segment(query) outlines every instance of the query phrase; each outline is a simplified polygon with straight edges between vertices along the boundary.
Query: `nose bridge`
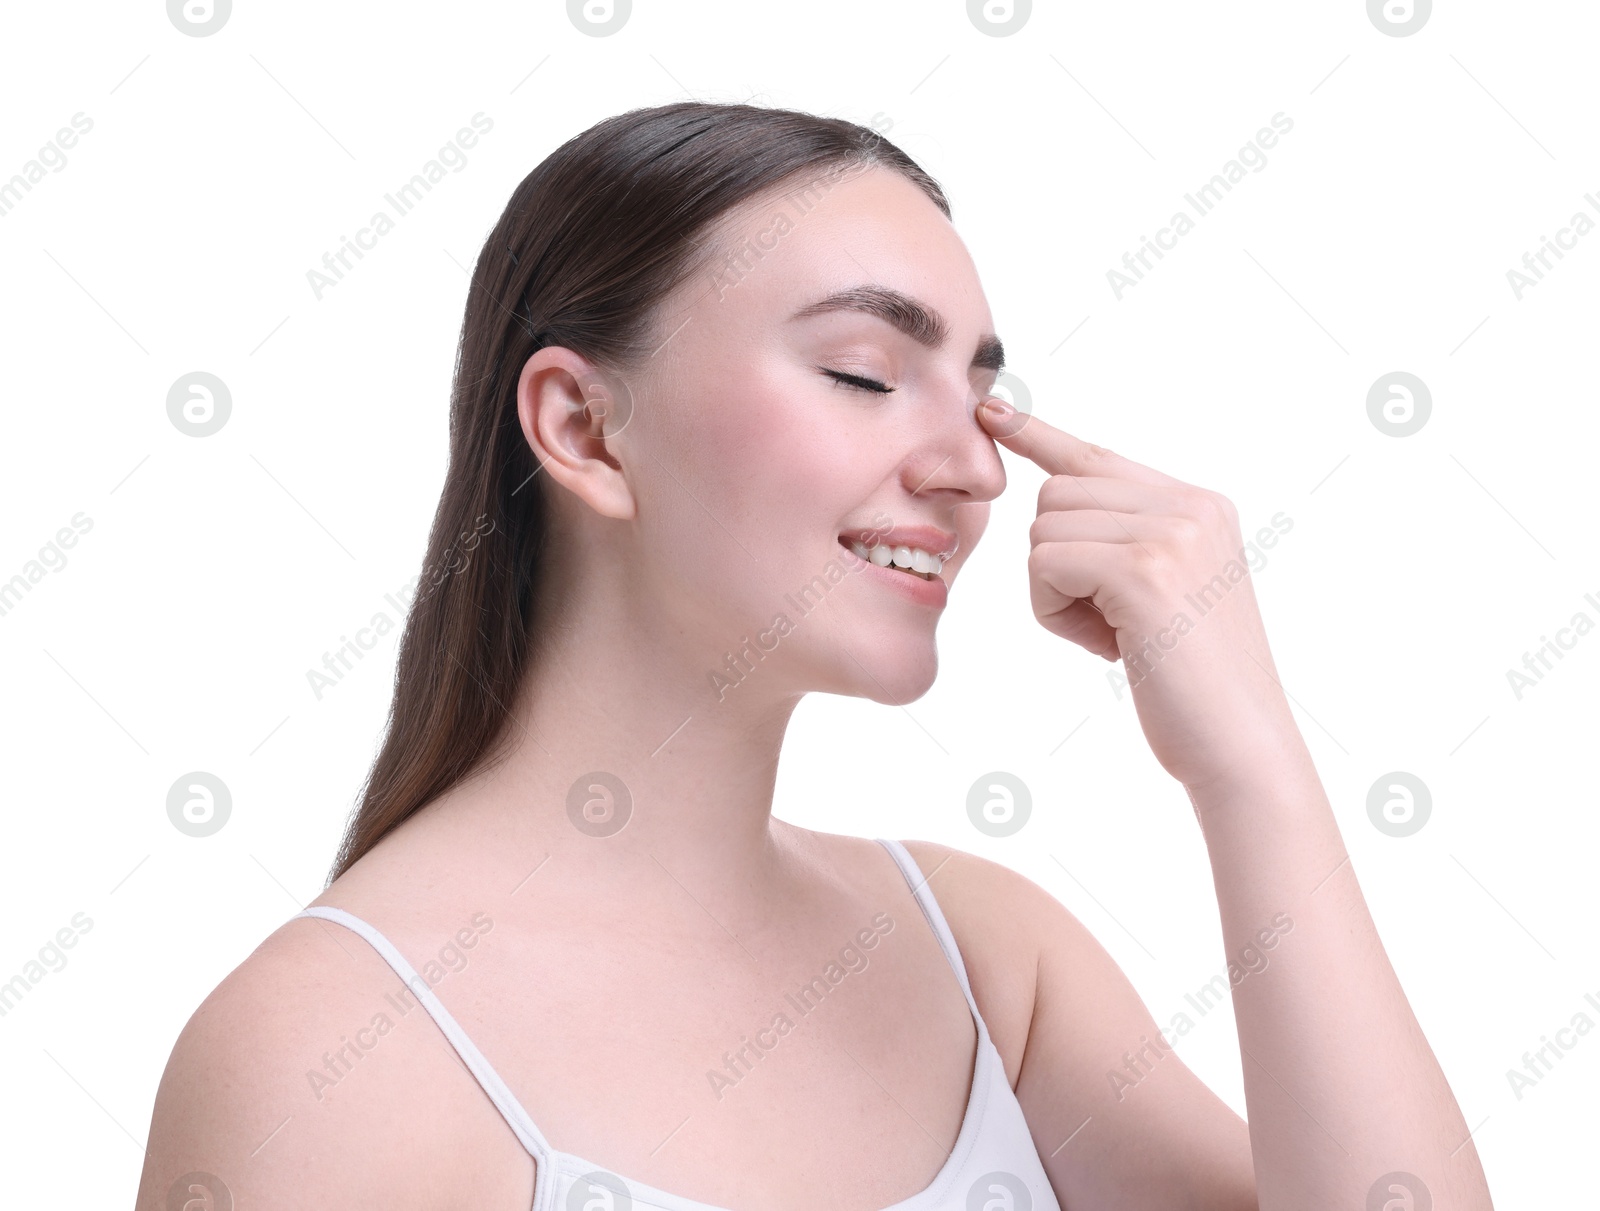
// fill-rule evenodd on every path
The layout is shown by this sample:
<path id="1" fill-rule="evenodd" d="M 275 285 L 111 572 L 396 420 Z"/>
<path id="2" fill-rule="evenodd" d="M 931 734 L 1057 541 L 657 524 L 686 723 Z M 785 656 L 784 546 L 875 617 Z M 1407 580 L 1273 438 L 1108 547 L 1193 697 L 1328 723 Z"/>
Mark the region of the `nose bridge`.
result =
<path id="1" fill-rule="evenodd" d="M 963 492 L 974 501 L 990 501 L 998 496 L 1006 484 L 1004 468 L 994 442 L 975 415 L 981 396 L 964 378 L 958 388 L 943 383 L 918 405 L 923 416 L 905 469 L 908 491 L 926 493 L 941 489 Z"/>

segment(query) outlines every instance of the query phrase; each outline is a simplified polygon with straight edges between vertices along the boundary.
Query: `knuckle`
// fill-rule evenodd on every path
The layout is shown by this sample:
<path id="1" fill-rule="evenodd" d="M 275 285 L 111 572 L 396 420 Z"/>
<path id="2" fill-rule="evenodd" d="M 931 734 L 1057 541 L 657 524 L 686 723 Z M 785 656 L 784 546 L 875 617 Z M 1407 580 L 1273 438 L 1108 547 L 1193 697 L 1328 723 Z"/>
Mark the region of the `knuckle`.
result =
<path id="1" fill-rule="evenodd" d="M 1150 584 L 1160 579 L 1165 560 L 1159 553 L 1144 543 L 1134 543 L 1129 550 L 1131 573 L 1143 584 Z"/>
<path id="2" fill-rule="evenodd" d="M 1185 515 L 1171 519 L 1170 527 L 1174 543 L 1181 548 L 1187 548 L 1197 541 L 1204 531 L 1204 525 L 1194 517 Z"/>
<path id="3" fill-rule="evenodd" d="M 1058 510 L 1068 505 L 1074 497 L 1075 491 L 1073 476 L 1057 474 L 1048 476 L 1040 487 L 1037 500 L 1037 507 L 1039 512 Z"/>
<path id="4" fill-rule="evenodd" d="M 1184 517 L 1201 522 L 1210 523 L 1226 517 L 1226 511 L 1229 506 L 1226 498 L 1215 492 L 1200 487 L 1186 486 L 1180 496 Z"/>
<path id="5" fill-rule="evenodd" d="M 1208 494 L 1213 509 L 1216 515 L 1225 521 L 1232 522 L 1236 521 L 1238 516 L 1236 508 L 1231 500 L 1226 496 L 1220 493 L 1213 492 Z"/>
<path id="6" fill-rule="evenodd" d="M 1152 599 L 1170 596 L 1175 587 L 1182 560 L 1170 554 L 1161 547 L 1144 544 L 1135 544 L 1131 553 L 1129 574 L 1133 584 L 1141 595 Z"/>

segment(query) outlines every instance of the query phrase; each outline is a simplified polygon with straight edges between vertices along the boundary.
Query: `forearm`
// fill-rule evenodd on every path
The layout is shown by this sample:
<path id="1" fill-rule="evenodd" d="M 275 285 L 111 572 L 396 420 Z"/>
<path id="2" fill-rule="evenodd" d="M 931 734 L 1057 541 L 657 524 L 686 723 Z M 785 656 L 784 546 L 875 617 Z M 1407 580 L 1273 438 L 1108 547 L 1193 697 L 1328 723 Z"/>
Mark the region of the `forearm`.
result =
<path id="1" fill-rule="evenodd" d="M 1491 1207 L 1486 1181 L 1461 1112 L 1383 950 L 1323 788 L 1297 731 L 1287 738 L 1270 764 L 1189 791 L 1211 858 L 1230 970 L 1259 1203 L 1263 1211 L 1409 1204 L 1398 1190 L 1369 1205 L 1368 1192 L 1379 1178 L 1398 1171 L 1422 1179 L 1438 1211 L 1477 1211 Z"/>

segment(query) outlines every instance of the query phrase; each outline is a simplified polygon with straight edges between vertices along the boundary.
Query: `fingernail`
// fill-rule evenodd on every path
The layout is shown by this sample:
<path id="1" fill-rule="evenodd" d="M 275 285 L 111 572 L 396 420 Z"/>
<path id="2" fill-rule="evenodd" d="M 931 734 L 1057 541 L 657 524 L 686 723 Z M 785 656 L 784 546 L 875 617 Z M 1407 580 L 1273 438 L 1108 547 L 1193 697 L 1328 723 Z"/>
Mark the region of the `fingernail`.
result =
<path id="1" fill-rule="evenodd" d="M 993 419 L 1003 421 L 1016 411 L 1013 406 L 998 398 L 992 397 L 984 401 L 984 407 Z"/>

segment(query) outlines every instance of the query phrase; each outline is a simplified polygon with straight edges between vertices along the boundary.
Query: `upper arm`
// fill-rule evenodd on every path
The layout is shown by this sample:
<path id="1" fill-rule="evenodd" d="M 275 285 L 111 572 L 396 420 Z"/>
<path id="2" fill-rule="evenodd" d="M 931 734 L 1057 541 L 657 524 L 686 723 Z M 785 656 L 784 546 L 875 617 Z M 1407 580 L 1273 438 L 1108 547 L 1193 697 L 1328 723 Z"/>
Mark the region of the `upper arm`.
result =
<path id="1" fill-rule="evenodd" d="M 384 997 L 399 981 L 359 939 L 340 947 L 322 923 L 302 922 L 281 929 L 218 986 L 190 1018 L 173 1049 L 157 1093 L 136 1211 L 162 1211 L 202 1197 L 197 1189 L 169 1204 L 169 1192 L 180 1178 L 196 1173 L 221 1179 L 236 1206 L 273 1207 L 295 1205 L 435 1208 L 531 1201 L 531 1164 L 492 1165 L 488 1175 L 470 1173 L 468 1131 L 493 1141 L 499 1118 L 437 1029 L 419 1008 L 402 1016 Z M 523 1187 L 490 1192 L 488 1182 Z M 496 1199 L 477 1204 L 474 1197 L 489 1193 Z"/>
<path id="2" fill-rule="evenodd" d="M 1184 1064 L 1132 985 L 1108 952 L 1067 908 L 1037 884 L 997 863 L 926 842 L 906 842 L 925 872 L 940 868 L 928 881 L 955 934 L 985 1018 L 1000 1049 L 1047 1174 L 1063 1206 L 1078 1211 L 1117 1207 L 1121 1211 L 1253 1211 L 1258 1206 L 1247 1124 Z M 1031 979 L 1031 994 L 1016 992 Z M 1018 1000 L 1028 1007 L 1024 1023 Z"/>

